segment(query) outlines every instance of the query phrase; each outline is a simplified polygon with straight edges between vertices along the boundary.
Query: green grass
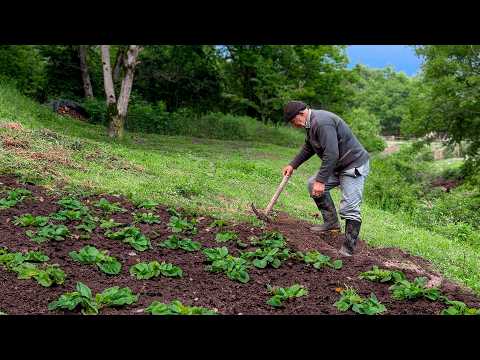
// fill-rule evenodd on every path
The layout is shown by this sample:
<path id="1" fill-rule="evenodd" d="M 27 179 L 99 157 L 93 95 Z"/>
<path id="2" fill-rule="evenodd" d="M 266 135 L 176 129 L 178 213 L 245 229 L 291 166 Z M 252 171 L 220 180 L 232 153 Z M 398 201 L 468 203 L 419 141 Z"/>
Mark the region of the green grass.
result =
<path id="1" fill-rule="evenodd" d="M 61 181 L 76 192 L 80 190 L 124 194 L 134 201 L 154 200 L 165 205 L 185 208 L 228 220 L 253 221 L 254 217 L 249 214 L 251 201 L 259 208 L 265 207 L 282 179 L 281 170 L 297 153 L 298 149 L 256 142 L 228 141 L 148 134 L 128 133 L 123 141 L 114 141 L 105 136 L 105 128 L 54 114 L 48 109 L 20 95 L 10 87 L 0 83 L 0 123 L 19 122 L 27 129 L 21 132 L 0 128 L 0 137 L 9 136 L 29 143 L 27 150 L 46 153 L 62 150 L 70 160 L 73 166 L 47 161 L 34 160 L 0 148 L 0 172 L 5 173 L 16 173 L 28 179 L 35 179 L 53 189 L 56 181 Z M 460 282 L 480 293 L 480 256 L 474 247 L 412 225 L 401 215 L 379 210 L 372 206 L 368 202 L 363 205 L 363 224 L 360 236 L 373 246 L 396 246 L 414 255 L 419 255 L 432 262 L 435 268 L 449 278 Z M 314 157 L 297 170 L 277 203 L 275 210 L 286 211 L 292 216 L 318 223 L 310 216 L 318 211 L 306 191 L 306 180 L 319 169 L 320 163 L 319 157 Z M 339 193 L 336 189 L 332 194 L 338 205 Z M 53 131 L 57 136 L 44 132 L 44 128 Z M 372 167 L 370 176 L 375 178 L 375 168 Z"/>

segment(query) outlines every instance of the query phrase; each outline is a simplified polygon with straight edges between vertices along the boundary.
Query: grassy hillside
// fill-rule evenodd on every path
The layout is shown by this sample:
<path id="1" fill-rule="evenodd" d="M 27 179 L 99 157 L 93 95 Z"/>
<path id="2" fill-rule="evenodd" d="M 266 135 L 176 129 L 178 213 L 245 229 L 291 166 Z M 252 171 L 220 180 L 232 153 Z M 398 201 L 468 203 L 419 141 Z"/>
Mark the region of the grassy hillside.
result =
<path id="1" fill-rule="evenodd" d="M 123 141 L 113 141 L 106 136 L 103 127 L 56 115 L 46 108 L 20 95 L 9 86 L 0 84 L 0 134 L 3 146 L 0 151 L 0 172 L 5 173 L 16 173 L 28 180 L 43 184 L 54 189 L 56 182 L 65 185 L 73 192 L 86 191 L 123 194 L 135 201 L 151 199 L 167 205 L 182 207 L 221 218 L 254 221 L 253 217 L 249 215 L 249 205 L 252 201 L 259 207 L 265 207 L 282 178 L 281 169 L 296 153 L 298 149 L 254 142 L 226 141 L 183 137 L 128 133 Z M 360 236 L 374 246 L 395 246 L 430 260 L 436 268 L 448 277 L 463 283 L 480 293 L 480 256 L 476 248 L 441 235 L 414 226 L 401 215 L 379 210 L 369 203 L 367 194 L 367 202 L 363 207 L 365 221 Z M 306 191 L 306 181 L 319 167 L 320 161 L 316 156 L 297 170 L 279 200 L 276 209 L 287 212 L 292 216 L 316 222 L 311 215 L 317 211 Z M 24 129 L 12 129 L 4 125 L 12 122 L 19 123 Z M 339 194 L 337 190 L 332 193 L 338 204 Z M 370 177 L 376 177 L 374 165 Z"/>

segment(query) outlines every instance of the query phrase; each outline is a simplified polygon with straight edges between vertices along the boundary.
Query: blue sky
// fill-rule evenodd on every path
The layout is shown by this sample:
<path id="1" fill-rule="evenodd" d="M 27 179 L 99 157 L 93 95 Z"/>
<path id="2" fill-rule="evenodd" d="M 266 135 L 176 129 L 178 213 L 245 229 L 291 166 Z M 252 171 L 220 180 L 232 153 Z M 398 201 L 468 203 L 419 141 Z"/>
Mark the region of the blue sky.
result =
<path id="1" fill-rule="evenodd" d="M 403 45 L 352 45 L 347 47 L 347 54 L 350 60 L 349 69 L 358 63 L 364 64 L 369 67 L 376 68 L 382 68 L 391 65 L 397 71 L 402 71 L 411 76 L 415 75 L 420 69 L 421 59 L 416 56 L 413 49 L 409 46 Z"/>

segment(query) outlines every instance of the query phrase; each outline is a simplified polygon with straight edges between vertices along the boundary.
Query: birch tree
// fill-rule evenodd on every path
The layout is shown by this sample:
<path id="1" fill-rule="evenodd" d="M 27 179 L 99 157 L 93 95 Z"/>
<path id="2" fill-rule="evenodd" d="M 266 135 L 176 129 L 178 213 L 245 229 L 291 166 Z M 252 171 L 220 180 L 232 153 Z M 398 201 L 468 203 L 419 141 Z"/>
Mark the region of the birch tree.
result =
<path id="1" fill-rule="evenodd" d="M 119 95 L 117 100 L 115 93 L 110 57 L 110 45 L 101 45 L 101 50 L 105 90 L 107 105 L 107 114 L 109 121 L 108 135 L 113 138 L 122 138 L 124 133 L 124 127 L 128 109 L 129 100 L 133 83 L 135 68 L 138 63 L 138 56 L 141 49 L 138 45 L 129 45 L 124 54 L 121 62 L 124 75 L 122 79 Z"/>

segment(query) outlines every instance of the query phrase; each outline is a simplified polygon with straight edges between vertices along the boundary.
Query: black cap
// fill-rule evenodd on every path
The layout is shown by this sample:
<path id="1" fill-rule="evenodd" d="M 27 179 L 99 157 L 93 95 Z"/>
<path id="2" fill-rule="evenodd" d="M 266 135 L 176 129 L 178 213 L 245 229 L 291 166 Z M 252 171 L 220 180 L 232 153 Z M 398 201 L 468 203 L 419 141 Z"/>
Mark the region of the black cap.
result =
<path id="1" fill-rule="evenodd" d="M 284 109 L 284 122 L 288 122 L 293 118 L 301 111 L 305 110 L 307 106 L 304 102 L 300 101 L 289 101 L 286 105 Z"/>

